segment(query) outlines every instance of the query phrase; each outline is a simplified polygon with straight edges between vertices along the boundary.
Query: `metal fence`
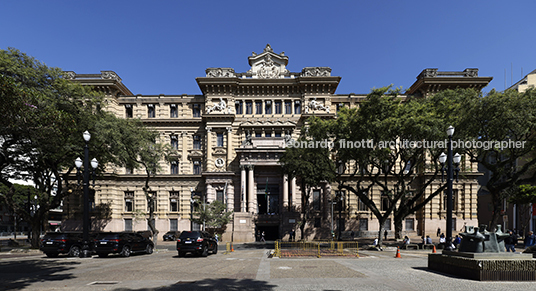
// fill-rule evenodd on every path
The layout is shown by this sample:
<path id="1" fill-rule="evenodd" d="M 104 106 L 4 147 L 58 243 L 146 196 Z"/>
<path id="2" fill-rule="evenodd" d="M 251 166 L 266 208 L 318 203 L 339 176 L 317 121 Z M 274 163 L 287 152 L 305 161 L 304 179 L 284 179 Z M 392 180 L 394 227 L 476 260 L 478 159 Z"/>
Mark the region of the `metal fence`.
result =
<path id="1" fill-rule="evenodd" d="M 309 242 L 305 241 L 299 242 L 286 242 L 278 240 L 275 243 L 275 249 L 274 256 L 280 257 L 309 256 L 321 257 L 324 256 L 336 256 L 359 257 L 358 248 L 358 243 L 353 241 L 349 242 L 329 241 L 315 241 Z"/>

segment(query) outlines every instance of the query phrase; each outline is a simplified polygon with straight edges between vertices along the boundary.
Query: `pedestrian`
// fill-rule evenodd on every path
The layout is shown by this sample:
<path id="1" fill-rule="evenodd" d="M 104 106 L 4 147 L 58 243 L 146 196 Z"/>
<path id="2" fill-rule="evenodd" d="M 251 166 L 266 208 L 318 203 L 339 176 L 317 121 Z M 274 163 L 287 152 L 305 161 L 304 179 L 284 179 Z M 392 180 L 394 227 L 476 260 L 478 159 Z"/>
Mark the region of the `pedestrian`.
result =
<path id="1" fill-rule="evenodd" d="M 261 242 L 265 242 L 265 233 L 263 230 L 261 234 L 261 239 L 260 240 Z"/>
<path id="2" fill-rule="evenodd" d="M 410 238 L 407 236 L 405 236 L 403 242 L 404 245 L 409 245 L 410 243 Z"/>
<path id="3" fill-rule="evenodd" d="M 439 243 L 442 244 L 446 243 L 446 239 L 444 234 L 442 234 L 444 233 L 440 234 Z"/>
<path id="4" fill-rule="evenodd" d="M 424 243 L 429 244 L 433 244 L 431 237 L 428 235 L 426 237 L 426 242 Z"/>
<path id="5" fill-rule="evenodd" d="M 456 235 L 456 236 L 453 243 L 456 248 L 458 248 L 458 246 L 461 242 L 461 239 L 459 235 Z"/>
<path id="6" fill-rule="evenodd" d="M 441 233 L 441 229 L 438 227 L 437 231 L 436 236 L 439 237 Z"/>
<path id="7" fill-rule="evenodd" d="M 517 244 L 517 239 L 516 235 L 511 232 L 513 231 L 508 231 L 509 235 L 510 236 L 506 237 L 504 241 L 506 249 L 506 252 L 510 252 L 511 250 L 514 254 L 515 252 L 515 244 Z"/>
<path id="8" fill-rule="evenodd" d="M 384 230 L 384 240 L 387 240 L 387 230 Z"/>
<path id="9" fill-rule="evenodd" d="M 535 236 L 532 231 L 529 231 L 527 236 L 525 237 L 524 244 L 525 248 L 532 246 L 535 244 Z"/>
<path id="10" fill-rule="evenodd" d="M 289 241 L 294 241 L 295 234 L 295 230 L 294 229 L 290 229 L 292 230 L 289 232 Z"/>

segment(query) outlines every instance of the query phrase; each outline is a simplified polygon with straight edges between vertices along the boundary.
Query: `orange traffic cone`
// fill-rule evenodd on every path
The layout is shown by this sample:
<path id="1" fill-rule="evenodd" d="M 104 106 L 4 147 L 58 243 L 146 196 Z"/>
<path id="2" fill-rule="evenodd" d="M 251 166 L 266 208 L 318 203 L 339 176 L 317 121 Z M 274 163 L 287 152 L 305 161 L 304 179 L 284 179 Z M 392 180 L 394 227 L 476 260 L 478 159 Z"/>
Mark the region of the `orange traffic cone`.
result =
<path id="1" fill-rule="evenodd" d="M 399 247 L 397 247 L 397 250 L 395 258 L 401 258 Z"/>
<path id="2" fill-rule="evenodd" d="M 433 252 L 431 253 L 436 253 L 436 248 L 434 244 L 433 246 Z"/>
<path id="3" fill-rule="evenodd" d="M 234 247 L 232 243 L 231 244 L 231 252 L 234 252 Z"/>

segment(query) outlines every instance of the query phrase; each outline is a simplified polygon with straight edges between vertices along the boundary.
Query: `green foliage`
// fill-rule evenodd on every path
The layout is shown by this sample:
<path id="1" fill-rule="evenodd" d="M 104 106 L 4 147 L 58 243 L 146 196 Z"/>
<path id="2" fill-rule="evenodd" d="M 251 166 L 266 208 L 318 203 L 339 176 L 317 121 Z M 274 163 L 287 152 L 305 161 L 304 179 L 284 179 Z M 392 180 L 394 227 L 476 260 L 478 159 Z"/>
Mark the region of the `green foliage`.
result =
<path id="1" fill-rule="evenodd" d="M 531 185 L 527 184 L 523 184 L 518 186 L 510 197 L 508 202 L 519 204 L 527 204 L 536 203 L 536 186 Z"/>
<path id="2" fill-rule="evenodd" d="M 220 229 L 225 227 L 231 220 L 233 212 L 226 210 L 226 205 L 217 200 L 210 202 L 212 203 L 204 204 L 199 200 L 194 201 L 194 209 L 193 216 L 190 220 L 200 225 L 204 224 L 207 229 Z"/>

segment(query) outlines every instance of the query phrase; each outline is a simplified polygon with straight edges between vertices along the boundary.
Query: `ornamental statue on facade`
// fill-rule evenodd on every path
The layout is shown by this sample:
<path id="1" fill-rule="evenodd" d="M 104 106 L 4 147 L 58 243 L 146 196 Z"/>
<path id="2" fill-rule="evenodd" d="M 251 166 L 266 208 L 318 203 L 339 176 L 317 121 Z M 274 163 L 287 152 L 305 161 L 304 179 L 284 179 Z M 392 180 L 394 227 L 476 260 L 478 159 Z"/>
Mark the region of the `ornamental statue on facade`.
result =
<path id="1" fill-rule="evenodd" d="M 206 110 L 207 113 L 216 112 L 226 113 L 231 114 L 232 112 L 232 108 L 231 106 L 227 107 L 226 103 L 220 96 L 220 102 L 216 103 L 211 107 L 208 107 Z"/>
<path id="2" fill-rule="evenodd" d="M 309 101 L 308 105 L 305 106 L 305 114 L 313 113 L 316 110 L 321 110 L 327 112 L 325 113 L 330 113 L 330 109 L 329 106 L 325 106 L 321 104 L 319 103 L 321 102 L 316 101 L 316 97 Z M 311 111 L 313 112 L 310 112 Z"/>

